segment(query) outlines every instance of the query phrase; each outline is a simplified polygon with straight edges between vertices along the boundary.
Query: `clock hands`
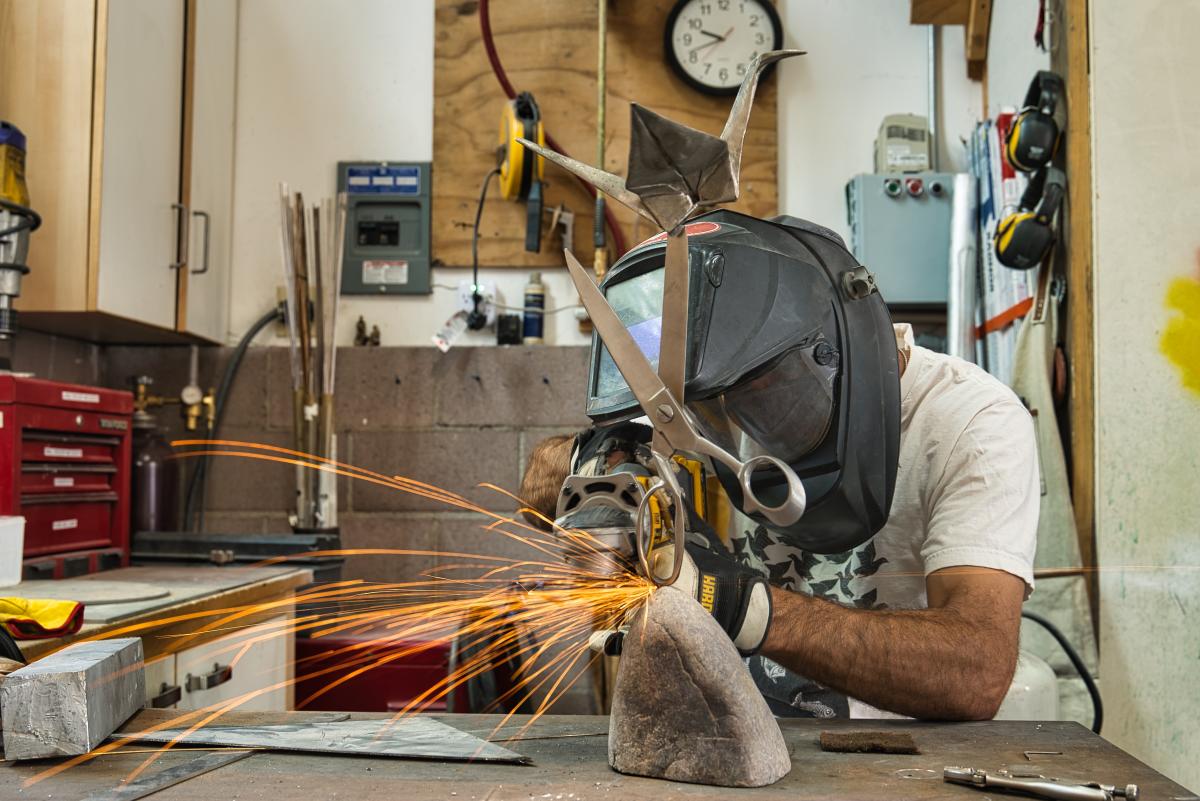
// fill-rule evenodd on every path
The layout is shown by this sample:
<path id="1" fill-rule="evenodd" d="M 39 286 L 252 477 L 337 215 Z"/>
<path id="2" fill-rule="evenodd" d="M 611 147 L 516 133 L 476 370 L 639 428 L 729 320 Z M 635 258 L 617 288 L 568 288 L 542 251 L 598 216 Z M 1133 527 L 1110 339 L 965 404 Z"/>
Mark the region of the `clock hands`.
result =
<path id="1" fill-rule="evenodd" d="M 712 33 L 706 30 L 701 30 L 700 33 L 713 37 L 713 41 L 711 41 L 692 49 L 690 52 L 695 53 L 701 50 L 718 45 L 726 40 L 732 33 L 735 28 L 731 26 L 723 36 Z"/>

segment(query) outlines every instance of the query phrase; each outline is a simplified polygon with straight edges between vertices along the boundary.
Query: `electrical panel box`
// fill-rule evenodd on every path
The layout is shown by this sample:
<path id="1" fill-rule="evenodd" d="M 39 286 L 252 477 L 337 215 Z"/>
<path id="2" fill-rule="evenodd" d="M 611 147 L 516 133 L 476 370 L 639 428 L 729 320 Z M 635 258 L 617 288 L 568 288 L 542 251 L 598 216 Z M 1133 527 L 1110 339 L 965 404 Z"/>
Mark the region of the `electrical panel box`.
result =
<path id="1" fill-rule="evenodd" d="M 954 173 L 911 173 L 864 174 L 853 177 L 846 187 L 847 212 L 851 234 L 851 249 L 856 259 L 874 273 L 882 298 L 891 306 L 944 306 L 947 302 Z"/>
<path id="2" fill-rule="evenodd" d="M 347 192 L 347 216 L 341 287 L 342 295 L 430 294 L 430 163 L 366 162 L 338 162 L 338 190 Z"/>

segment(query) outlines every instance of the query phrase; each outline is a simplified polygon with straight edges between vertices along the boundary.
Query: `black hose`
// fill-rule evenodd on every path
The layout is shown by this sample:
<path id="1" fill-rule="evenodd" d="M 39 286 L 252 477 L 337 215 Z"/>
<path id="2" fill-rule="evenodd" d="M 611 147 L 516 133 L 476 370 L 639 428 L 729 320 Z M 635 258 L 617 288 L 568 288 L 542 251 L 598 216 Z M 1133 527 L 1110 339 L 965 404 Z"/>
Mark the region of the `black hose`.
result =
<path id="1" fill-rule="evenodd" d="M 27 230 L 34 231 L 38 229 L 42 222 L 40 215 L 31 208 L 14 203 L 0 198 L 0 209 L 6 210 L 24 219 L 11 227 L 0 231 L 0 239 L 12 234 Z"/>
<path id="2" fill-rule="evenodd" d="M 472 310 L 468 317 L 468 327 L 472 330 L 481 330 L 486 324 L 487 319 L 480 309 L 480 305 L 483 298 L 479 291 L 478 270 L 478 251 L 479 231 L 483 209 L 487 194 L 488 188 L 493 177 L 501 174 L 501 169 L 497 167 L 488 172 L 483 181 L 481 188 L 474 221 L 472 240 L 472 297 L 473 303 Z"/>
<path id="3" fill-rule="evenodd" d="M 281 303 L 257 320 L 242 337 L 226 365 L 216 392 L 213 427 L 208 436 L 212 439 L 218 439 L 228 397 L 247 349 L 255 337 L 270 324 L 285 317 L 285 306 Z M 204 516 L 204 497 L 206 488 L 209 457 L 203 455 L 190 477 L 186 494 L 183 527 L 199 533 L 203 528 Z"/>
<path id="4" fill-rule="evenodd" d="M 1071 662 L 1075 670 L 1083 681 L 1092 700 L 1094 715 L 1091 728 L 1094 733 L 1100 734 L 1103 721 L 1103 705 L 1099 690 L 1086 665 L 1062 632 L 1049 620 L 1040 614 L 1027 610 L 1022 610 L 1022 616 L 1042 626 L 1057 642 Z"/>

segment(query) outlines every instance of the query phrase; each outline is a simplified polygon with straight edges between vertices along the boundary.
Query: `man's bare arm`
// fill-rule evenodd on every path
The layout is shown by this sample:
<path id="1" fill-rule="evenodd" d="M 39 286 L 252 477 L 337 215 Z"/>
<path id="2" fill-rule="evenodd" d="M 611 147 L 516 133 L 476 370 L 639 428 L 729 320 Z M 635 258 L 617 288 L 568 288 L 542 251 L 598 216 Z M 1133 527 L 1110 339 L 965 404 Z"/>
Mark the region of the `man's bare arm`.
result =
<path id="1" fill-rule="evenodd" d="M 926 578 L 929 609 L 905 611 L 855 609 L 772 587 L 774 613 L 762 654 L 812 680 L 877 707 L 918 718 L 976 720 L 993 718 L 1011 683 L 1017 658 L 1024 583 L 1017 577 L 1001 571 L 980 568 L 960 567 L 939 570 Z"/>

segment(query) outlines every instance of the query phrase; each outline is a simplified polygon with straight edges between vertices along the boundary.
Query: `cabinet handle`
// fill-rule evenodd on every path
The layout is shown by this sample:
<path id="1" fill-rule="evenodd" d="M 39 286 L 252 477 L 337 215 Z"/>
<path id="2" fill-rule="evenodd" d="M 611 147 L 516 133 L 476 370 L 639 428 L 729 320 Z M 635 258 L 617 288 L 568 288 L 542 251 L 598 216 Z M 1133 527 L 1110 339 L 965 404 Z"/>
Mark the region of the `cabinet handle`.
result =
<path id="1" fill-rule="evenodd" d="M 210 234 L 211 223 L 210 216 L 207 212 L 200 210 L 192 211 L 192 216 L 201 218 L 204 224 L 203 243 L 203 252 L 202 265 L 201 269 L 195 270 L 190 270 L 191 274 L 196 275 L 207 273 L 209 268 Z"/>
<path id="2" fill-rule="evenodd" d="M 232 665 L 222 665 L 214 663 L 212 672 L 196 676 L 189 673 L 186 679 L 186 687 L 189 692 L 211 689 L 227 682 L 233 678 Z"/>
<path id="3" fill-rule="evenodd" d="M 182 697 L 182 687 L 179 685 L 169 685 L 163 681 L 159 693 L 150 699 L 149 706 L 156 709 L 171 707 L 180 701 Z"/>
<path id="4" fill-rule="evenodd" d="M 187 265 L 190 234 L 190 219 L 187 206 L 183 204 L 175 203 L 171 206 L 176 212 L 176 246 L 175 261 L 169 264 L 169 268 L 173 270 L 181 269 Z"/>

